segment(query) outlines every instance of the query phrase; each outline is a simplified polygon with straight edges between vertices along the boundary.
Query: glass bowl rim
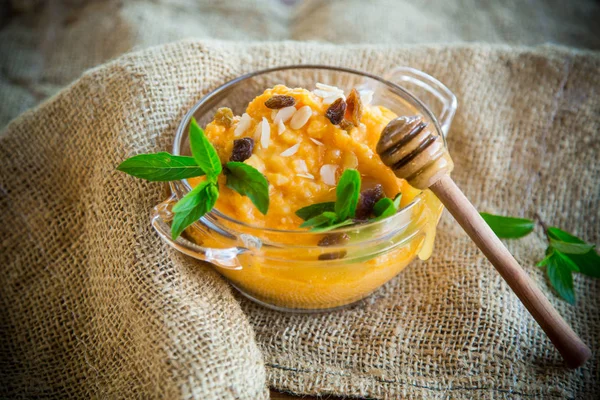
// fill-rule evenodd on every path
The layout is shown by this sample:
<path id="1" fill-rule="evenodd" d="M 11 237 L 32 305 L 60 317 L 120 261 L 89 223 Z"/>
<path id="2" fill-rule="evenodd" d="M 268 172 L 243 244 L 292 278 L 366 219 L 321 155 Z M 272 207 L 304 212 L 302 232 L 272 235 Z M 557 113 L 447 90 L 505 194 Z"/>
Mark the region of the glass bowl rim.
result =
<path id="1" fill-rule="evenodd" d="M 296 69 L 319 69 L 352 74 L 372 79 L 385 85 L 393 92 L 399 92 L 410 99 L 417 108 L 421 112 L 433 122 L 437 131 L 442 132 L 438 120 L 425 104 L 411 93 L 402 87 L 379 76 L 365 72 L 349 68 L 335 66 L 315 64 L 292 64 L 294 65 L 279 66 L 255 71 L 239 76 L 220 85 L 203 96 L 199 101 L 195 103 L 182 119 L 177 129 L 173 145 L 172 154 L 179 155 L 185 129 L 197 110 L 224 90 L 243 81 L 256 76 L 281 71 Z M 396 219 L 400 220 L 423 200 L 423 192 L 421 192 L 406 206 L 393 215 L 373 222 L 355 224 L 324 232 L 315 232 L 303 229 L 286 230 L 286 229 L 267 228 L 247 223 L 236 219 L 221 212 L 214 208 L 201 218 L 196 223 L 207 216 L 221 218 L 237 226 L 272 233 L 285 234 L 320 235 L 333 232 L 340 233 L 365 229 L 384 225 Z M 171 191 L 178 195 L 178 184 L 182 185 L 186 193 L 192 189 L 186 178 L 181 180 L 170 182 Z M 398 228 L 403 228 L 406 224 L 400 224 Z"/>

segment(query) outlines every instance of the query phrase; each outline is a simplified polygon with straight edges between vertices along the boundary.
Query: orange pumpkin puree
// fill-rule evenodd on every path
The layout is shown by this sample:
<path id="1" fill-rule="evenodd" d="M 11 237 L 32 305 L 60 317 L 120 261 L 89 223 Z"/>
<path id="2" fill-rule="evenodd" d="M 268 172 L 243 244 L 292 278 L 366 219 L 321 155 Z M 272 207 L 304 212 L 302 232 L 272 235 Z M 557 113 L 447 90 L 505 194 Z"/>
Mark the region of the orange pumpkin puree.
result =
<path id="1" fill-rule="evenodd" d="M 229 128 L 215 120 L 206 126 L 205 134 L 217 150 L 223 164 L 229 161 L 235 139 L 250 137 L 254 139 L 253 155 L 245 161 L 263 173 L 269 182 L 270 205 L 267 215 L 262 215 L 249 199 L 226 187 L 224 175 L 219 176 L 219 196 L 215 208 L 224 214 L 257 227 L 291 230 L 298 230 L 303 220 L 295 215 L 295 211 L 310 204 L 327 201 L 335 201 L 335 184 L 321 175 L 321 167 L 326 164 L 335 166 L 335 183 L 346 168 L 352 168 L 361 172 L 362 189 L 381 184 L 388 198 L 402 192 L 401 206 L 407 205 L 421 192 L 396 176 L 380 159 L 375 150 L 380 134 L 389 121 L 398 116 L 384 107 L 375 105 L 363 105 L 361 124 L 347 131 L 331 123 L 325 114 L 329 106 L 322 99 L 306 89 L 278 85 L 265 91 L 248 105 L 246 112 L 252 120 L 247 130 L 234 135 L 241 116 L 235 116 Z M 430 217 L 424 230 L 428 233 L 390 251 L 360 263 L 316 260 L 289 264 L 242 253 L 238 258 L 243 266 L 242 270 L 218 269 L 238 287 L 259 300 L 285 308 L 322 309 L 344 305 L 363 298 L 401 271 L 420 252 L 421 258 L 428 258 L 431 252 L 436 225 L 442 208 L 436 197 L 426 191 L 421 211 Z M 265 102 L 274 95 L 286 95 L 295 97 L 297 110 L 308 105 L 312 110 L 312 115 L 300 129 L 292 129 L 289 120 L 284 123 L 285 131 L 279 133 L 280 124 L 273 122 L 277 112 L 265 106 Z M 261 142 L 262 122 L 266 119 L 270 129 L 270 139 L 266 147 Z M 286 157 L 280 154 L 299 143 L 298 149 L 293 155 Z M 191 186 L 197 185 L 203 178 L 189 179 Z M 210 238 L 202 237 L 205 246 L 212 245 Z M 316 246 L 317 239 L 311 238 L 312 242 L 305 245 Z M 290 261 L 295 258 L 291 250 Z M 282 257 L 280 250 L 277 257 Z"/>

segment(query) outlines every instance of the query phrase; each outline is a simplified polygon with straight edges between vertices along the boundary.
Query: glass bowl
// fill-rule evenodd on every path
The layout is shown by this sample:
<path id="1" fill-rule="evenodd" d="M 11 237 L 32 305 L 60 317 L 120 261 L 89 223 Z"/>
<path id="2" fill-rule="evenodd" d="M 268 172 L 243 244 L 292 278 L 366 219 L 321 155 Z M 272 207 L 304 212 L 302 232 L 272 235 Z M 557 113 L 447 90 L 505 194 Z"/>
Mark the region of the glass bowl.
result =
<path id="1" fill-rule="evenodd" d="M 395 276 L 418 256 L 422 259 L 428 258 L 431 253 L 437 223 L 442 211 L 442 205 L 433 194 L 426 190 L 416 195 L 409 204 L 393 216 L 376 222 L 347 227 L 324 233 L 316 233 L 303 230 L 281 230 L 258 227 L 236 220 L 214 209 L 192 225 L 176 241 L 170 238 L 171 207 L 192 188 L 186 180 L 171 182 L 171 197 L 154 208 L 152 215 L 152 224 L 164 241 L 179 251 L 200 260 L 208 262 L 238 290 L 245 296 L 262 305 L 282 311 L 309 312 L 330 310 L 346 306 L 363 299 Z M 348 93 L 353 87 L 375 91 L 372 103 L 384 106 L 398 115 L 421 115 L 444 136 L 448 129 L 457 106 L 455 96 L 441 83 L 423 72 L 403 67 L 394 69 L 384 78 L 344 68 L 303 65 L 281 67 L 251 73 L 226 83 L 203 97 L 184 117 L 177 131 L 172 153 L 178 155 L 189 155 L 188 126 L 193 116 L 202 127 L 210 122 L 219 107 L 230 107 L 236 115 L 241 115 L 250 101 L 270 87 L 280 84 L 311 89 L 319 82 L 339 87 Z M 325 247 L 317 245 L 324 236 L 347 234 L 349 238 L 344 244 Z"/>

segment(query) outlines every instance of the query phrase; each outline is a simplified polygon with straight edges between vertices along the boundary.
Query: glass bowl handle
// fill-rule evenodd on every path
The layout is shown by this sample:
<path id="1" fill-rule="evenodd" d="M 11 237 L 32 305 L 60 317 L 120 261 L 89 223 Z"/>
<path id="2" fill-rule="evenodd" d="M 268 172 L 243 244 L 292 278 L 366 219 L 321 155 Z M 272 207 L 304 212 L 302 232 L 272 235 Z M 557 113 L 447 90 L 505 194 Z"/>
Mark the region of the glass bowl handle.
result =
<path id="1" fill-rule="evenodd" d="M 442 83 L 433 77 L 419 70 L 408 67 L 397 67 L 384 76 L 385 79 L 406 89 L 426 105 L 436 117 L 439 123 L 444 136 L 447 135 L 458 105 L 456 96 Z"/>
<path id="2" fill-rule="evenodd" d="M 154 207 L 151 214 L 151 221 L 152 225 L 163 241 L 182 253 L 197 259 L 215 264 L 223 268 L 238 270 L 242 268 L 237 256 L 248 249 L 236 247 L 224 248 L 210 248 L 201 246 L 181 236 L 174 240 L 171 238 L 171 223 L 173 216 L 171 209 L 178 199 L 174 194 L 171 197 Z"/>

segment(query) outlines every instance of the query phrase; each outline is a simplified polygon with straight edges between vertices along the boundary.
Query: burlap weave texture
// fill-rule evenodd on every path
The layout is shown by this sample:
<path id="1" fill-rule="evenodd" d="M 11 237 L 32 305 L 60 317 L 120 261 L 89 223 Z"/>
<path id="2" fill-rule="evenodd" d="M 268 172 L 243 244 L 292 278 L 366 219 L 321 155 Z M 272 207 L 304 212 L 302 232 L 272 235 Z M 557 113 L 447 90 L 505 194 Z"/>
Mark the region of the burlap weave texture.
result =
<path id="1" fill-rule="evenodd" d="M 315 63 L 338 65 L 381 74 L 400 64 L 419 68 L 439 78 L 459 96 L 459 109 L 449 136 L 449 146 L 457 167 L 454 176 L 469 198 L 482 210 L 530 217 L 537 211 L 547 223 L 565 228 L 595 244 L 600 234 L 600 95 L 600 55 L 550 46 L 535 49 L 498 46 L 391 47 L 387 46 L 340 46 L 286 42 L 243 44 L 210 41 L 177 43 L 127 55 L 89 72 L 58 95 L 12 122 L 0 137 L 1 233 L 1 293 L 0 396 L 224 398 L 266 398 L 266 384 L 296 393 L 328 393 L 379 398 L 420 397 L 502 397 L 591 398 L 600 391 L 597 356 L 578 371 L 564 370 L 557 352 L 498 275 L 448 215 L 443 218 L 434 255 L 429 262 L 417 262 L 360 306 L 340 312 L 316 315 L 289 315 L 265 310 L 232 293 L 231 289 L 208 267 L 169 250 L 149 227 L 148 211 L 165 196 L 163 185 L 133 179 L 113 170 L 122 159 L 136 153 L 170 149 L 176 127 L 185 112 L 206 92 L 245 72 L 282 64 Z M 560 302 L 534 264 L 543 254 L 545 243 L 540 230 L 533 235 L 508 246 L 594 352 L 600 350 L 600 282 L 576 275 L 577 306 Z"/>

